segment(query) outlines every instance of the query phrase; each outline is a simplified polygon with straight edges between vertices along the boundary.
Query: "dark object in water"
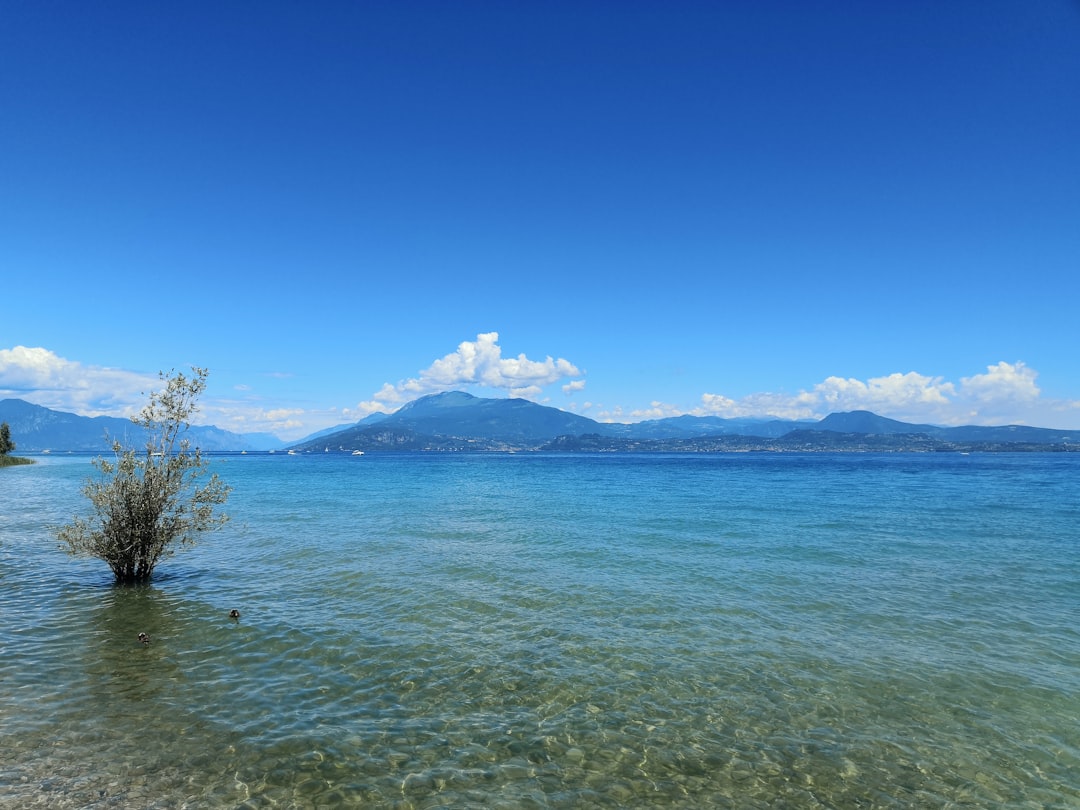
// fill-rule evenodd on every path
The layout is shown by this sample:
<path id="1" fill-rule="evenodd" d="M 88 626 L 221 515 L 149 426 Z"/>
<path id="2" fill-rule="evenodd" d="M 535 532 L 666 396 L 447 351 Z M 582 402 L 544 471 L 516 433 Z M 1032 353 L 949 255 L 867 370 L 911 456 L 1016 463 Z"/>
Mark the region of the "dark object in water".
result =
<path id="1" fill-rule="evenodd" d="M 236 609 L 231 609 L 228 616 L 232 619 L 237 620 L 240 618 L 240 612 Z"/>
<path id="2" fill-rule="evenodd" d="M 143 631 L 138 634 L 138 639 L 141 643 L 148 646 L 151 640 L 149 635 Z"/>

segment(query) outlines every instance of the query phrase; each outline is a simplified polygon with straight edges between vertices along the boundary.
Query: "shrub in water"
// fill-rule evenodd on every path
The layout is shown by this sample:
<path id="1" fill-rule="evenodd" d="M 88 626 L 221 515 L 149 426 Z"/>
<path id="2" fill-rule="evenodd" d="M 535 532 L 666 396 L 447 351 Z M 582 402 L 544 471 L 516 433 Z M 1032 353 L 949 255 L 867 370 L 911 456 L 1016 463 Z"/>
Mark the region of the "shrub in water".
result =
<path id="1" fill-rule="evenodd" d="M 179 373 L 159 375 L 166 385 L 163 391 L 150 393 L 150 402 L 132 421 L 146 431 L 147 440 L 144 450 L 123 446 L 119 441 L 113 441 L 113 459 L 97 458 L 93 463 L 99 475 L 86 481 L 83 491 L 93 507 L 93 518 L 77 518 L 59 531 L 59 538 L 72 554 L 93 556 L 107 562 L 119 583 L 148 582 L 159 559 L 172 554 L 176 546 L 193 544 L 199 534 L 223 526 L 229 516 L 214 509 L 226 502 L 230 490 L 215 473 L 209 473 L 209 463 L 185 437 L 190 418 L 197 410 L 196 401 L 205 388 L 207 371 L 193 366 L 191 378 Z"/>

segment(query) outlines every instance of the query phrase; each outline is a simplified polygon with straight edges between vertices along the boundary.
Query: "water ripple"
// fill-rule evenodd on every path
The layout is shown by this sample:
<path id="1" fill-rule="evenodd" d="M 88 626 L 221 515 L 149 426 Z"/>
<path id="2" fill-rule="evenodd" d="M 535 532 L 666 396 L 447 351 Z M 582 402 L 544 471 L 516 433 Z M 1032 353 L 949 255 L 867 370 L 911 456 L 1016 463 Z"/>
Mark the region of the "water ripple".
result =
<path id="1" fill-rule="evenodd" d="M 218 538 L 171 560 L 152 587 L 115 589 L 93 564 L 67 561 L 40 516 L 76 510 L 79 468 L 57 462 L 17 481 L 0 527 L 0 725 L 0 806 L 9 807 L 688 807 L 1080 807 L 1080 750 L 1074 728 L 1080 712 L 1080 637 L 1077 630 L 1080 563 L 1073 537 L 1080 470 L 1056 460 L 1050 478 L 1018 461 L 851 459 L 371 459 L 364 462 L 294 459 L 232 461 L 234 522 Z M 987 502 L 1018 504 L 987 516 Z"/>

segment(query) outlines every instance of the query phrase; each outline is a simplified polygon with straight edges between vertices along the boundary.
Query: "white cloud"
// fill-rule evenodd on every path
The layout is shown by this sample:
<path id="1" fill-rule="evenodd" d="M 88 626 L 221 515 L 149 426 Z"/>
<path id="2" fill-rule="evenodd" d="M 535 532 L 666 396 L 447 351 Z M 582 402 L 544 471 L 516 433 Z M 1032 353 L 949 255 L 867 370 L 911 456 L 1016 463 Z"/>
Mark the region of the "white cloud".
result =
<path id="1" fill-rule="evenodd" d="M 635 421 L 628 414 L 624 412 L 621 406 L 613 407 L 601 407 L 593 418 L 603 422 L 614 422 Z"/>
<path id="2" fill-rule="evenodd" d="M 55 410 L 87 416 L 132 416 L 146 405 L 148 392 L 161 389 L 162 383 L 158 375 L 147 375 L 124 370 L 84 364 L 66 359 L 47 349 L 18 346 L 10 349 L 0 349 L 0 398 L 18 398 Z M 345 421 L 339 413 L 311 411 L 297 408 L 266 408 L 258 402 L 235 399 L 216 399 L 204 396 L 192 421 L 198 424 L 212 424 L 222 429 L 240 433 L 270 432 L 284 437 L 299 438 L 317 429 L 309 427 L 313 422 L 320 422 L 319 428 Z M 250 386 L 236 385 L 235 390 L 248 394 Z"/>
<path id="3" fill-rule="evenodd" d="M 0 398 L 20 398 L 48 408 L 89 416 L 108 415 L 129 415 L 138 411 L 145 402 L 144 393 L 155 389 L 160 381 L 158 377 L 117 369 L 85 365 L 65 359 L 46 349 L 17 346 L 11 349 L 0 349 Z"/>
<path id="4" fill-rule="evenodd" d="M 512 397 L 535 400 L 539 398 L 542 392 L 542 388 L 537 385 L 531 385 L 522 387 L 510 388 L 507 393 Z"/>
<path id="5" fill-rule="evenodd" d="M 661 419 L 682 414 L 677 407 L 671 404 L 658 401 L 652 401 L 648 408 L 631 410 L 628 414 L 629 418 L 635 421 L 641 421 Z"/>
<path id="6" fill-rule="evenodd" d="M 359 402 L 354 409 L 346 409 L 345 413 L 357 420 L 374 413 L 388 413 L 393 411 L 410 399 L 403 391 L 389 383 L 384 383 L 381 389 L 373 395 L 371 400 Z"/>
<path id="7" fill-rule="evenodd" d="M 984 402 L 1012 401 L 1029 402 L 1039 398 L 1040 391 L 1035 382 L 1038 373 L 1021 362 L 1014 365 L 1006 362 L 1002 362 L 988 367 L 987 373 L 961 378 L 961 391 L 962 395 Z"/>
<path id="8" fill-rule="evenodd" d="M 269 433 L 285 438 L 296 439 L 307 435 L 323 426 L 339 423 L 344 420 L 332 414 L 315 412 L 301 408 L 288 408 L 284 407 L 268 408 L 248 402 L 208 399 L 200 403 L 199 424 L 212 424 L 222 429 L 237 433 Z M 326 422 L 318 427 L 311 427 L 313 422 Z"/>
<path id="9" fill-rule="evenodd" d="M 812 397 L 804 392 L 794 395 L 763 392 L 752 394 L 737 400 L 722 395 L 706 393 L 702 395 L 702 405 L 689 412 L 694 415 L 713 415 L 727 418 L 768 416 L 785 419 L 806 419 L 815 417 L 815 411 L 808 400 Z"/>
<path id="10" fill-rule="evenodd" d="M 1004 423 L 1023 422 L 1029 424 L 1037 424 L 1036 419 L 1053 419 L 1045 411 L 1066 410 L 1071 406 L 1075 407 L 1078 403 L 1044 402 L 1040 400 L 1040 390 L 1036 384 L 1037 372 L 1021 362 L 1014 364 L 1002 362 L 987 367 L 987 373 L 961 378 L 957 400 L 957 404 L 969 413 L 978 415 L 985 423 Z"/>
<path id="11" fill-rule="evenodd" d="M 939 377 L 929 377 L 913 372 L 903 374 L 895 373 L 882 377 L 872 378 L 865 382 L 850 378 L 830 377 L 813 388 L 816 399 L 831 411 L 870 410 L 877 412 L 884 408 L 924 413 L 931 413 L 949 405 L 950 399 L 955 393 L 955 386 Z"/>
<path id="12" fill-rule="evenodd" d="M 730 418 L 744 416 L 772 416 L 788 419 L 820 419 L 832 412 L 867 410 L 903 421 L 946 425 L 1019 423 L 1041 426 L 1064 424 L 1063 415 L 1080 410 L 1079 402 L 1041 400 L 1035 381 L 1038 373 L 1023 363 L 1001 362 L 987 367 L 987 373 L 964 377 L 957 383 L 911 371 L 862 380 L 832 376 L 810 388 L 794 394 L 756 393 L 736 400 L 719 394 L 706 393 L 702 396 L 701 405 L 690 412 L 696 415 L 716 415 Z"/>
<path id="13" fill-rule="evenodd" d="M 540 396 L 544 386 L 566 378 L 580 377 L 582 373 L 576 366 L 563 358 L 553 359 L 550 355 L 542 361 L 531 360 L 521 353 L 515 358 L 503 358 L 497 331 L 477 335 L 476 341 L 465 341 L 459 344 L 457 350 L 435 361 L 417 377 L 402 381 L 395 385 L 387 383 L 369 400 L 358 403 L 355 412 L 363 414 L 392 411 L 405 402 L 427 394 L 450 390 L 478 387 L 505 391 L 512 396 L 534 399 Z"/>

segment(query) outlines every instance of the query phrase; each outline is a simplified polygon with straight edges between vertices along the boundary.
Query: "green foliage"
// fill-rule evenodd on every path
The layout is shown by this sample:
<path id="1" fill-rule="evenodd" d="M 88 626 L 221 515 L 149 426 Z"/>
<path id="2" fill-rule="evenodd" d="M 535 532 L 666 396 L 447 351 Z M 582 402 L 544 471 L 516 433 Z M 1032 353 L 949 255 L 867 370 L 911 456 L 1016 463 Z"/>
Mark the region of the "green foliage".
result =
<path id="1" fill-rule="evenodd" d="M 205 388 L 207 371 L 193 366 L 191 378 L 181 373 L 160 374 L 166 388 L 150 394 L 149 404 L 132 421 L 147 431 L 148 439 L 143 451 L 113 443 L 113 459 L 97 458 L 93 463 L 99 475 L 88 480 L 83 489 L 95 512 L 91 519 L 76 518 L 59 532 L 59 538 L 72 554 L 94 556 L 108 563 L 118 583 L 141 583 L 149 580 L 157 563 L 180 546 L 194 544 L 198 535 L 224 525 L 229 516 L 214 509 L 226 502 L 230 488 L 208 470 L 209 462 L 183 437 L 197 408 L 196 401 Z"/>
<path id="2" fill-rule="evenodd" d="M 16 444 L 11 440 L 9 423 L 0 423 L 0 468 L 4 467 L 31 464 L 34 462 L 30 459 L 11 456 L 10 453 L 15 450 Z"/>

